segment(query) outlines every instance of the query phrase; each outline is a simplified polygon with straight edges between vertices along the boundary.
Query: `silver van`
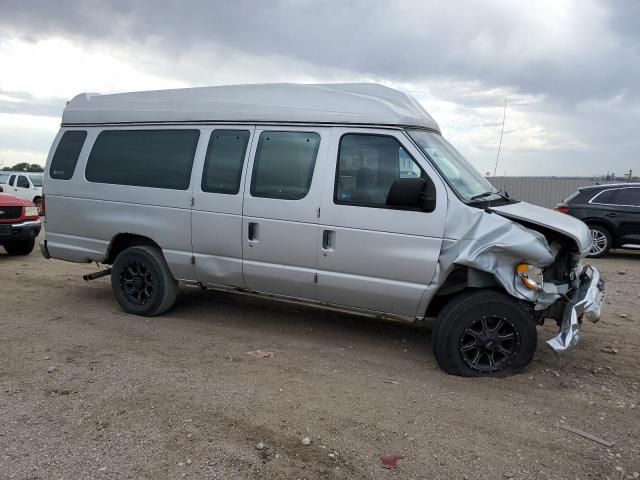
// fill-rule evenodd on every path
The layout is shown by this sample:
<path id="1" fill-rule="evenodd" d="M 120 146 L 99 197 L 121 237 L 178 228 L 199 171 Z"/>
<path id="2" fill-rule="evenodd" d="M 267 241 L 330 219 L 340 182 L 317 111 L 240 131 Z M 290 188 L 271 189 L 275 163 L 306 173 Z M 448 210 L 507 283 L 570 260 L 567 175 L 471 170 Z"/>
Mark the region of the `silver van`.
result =
<path id="1" fill-rule="evenodd" d="M 434 353 L 440 366 L 449 373 L 470 376 L 506 374 L 525 368 L 536 349 L 536 327 L 546 319 L 556 320 L 560 332 L 547 343 L 559 352 L 577 345 L 582 319 L 599 320 L 604 287 L 599 270 L 581 262 L 592 246 L 587 225 L 569 216 L 509 198 L 494 189 L 442 136 L 438 125 L 417 101 L 401 92 L 375 84 L 298 85 L 270 84 L 198 88 L 105 95 L 81 94 L 69 102 L 63 114 L 61 130 L 53 142 L 45 170 L 46 238 L 40 246 L 45 257 L 77 262 L 97 262 L 111 266 L 86 278 L 110 275 L 115 297 L 125 311 L 139 315 L 159 315 L 173 306 L 180 283 L 251 293 L 367 315 L 411 321 L 436 318 L 432 333 Z"/>

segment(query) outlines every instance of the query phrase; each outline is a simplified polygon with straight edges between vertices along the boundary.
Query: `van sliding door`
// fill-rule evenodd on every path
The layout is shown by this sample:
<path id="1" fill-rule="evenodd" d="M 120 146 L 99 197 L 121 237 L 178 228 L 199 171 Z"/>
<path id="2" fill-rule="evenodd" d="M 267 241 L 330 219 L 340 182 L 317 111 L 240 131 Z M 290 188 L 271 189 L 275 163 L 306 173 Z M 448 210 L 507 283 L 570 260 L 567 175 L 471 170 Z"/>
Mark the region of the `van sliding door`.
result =
<path id="1" fill-rule="evenodd" d="M 244 199 L 242 236 L 243 254 L 243 273 L 248 288 L 262 292 L 310 300 L 317 299 L 316 279 L 318 250 L 318 215 L 321 197 L 324 161 L 326 155 L 330 129 L 311 127 L 287 127 L 260 127 L 256 129 L 250 168 L 251 175 L 247 175 Z"/>
<path id="2" fill-rule="evenodd" d="M 203 163 L 199 161 L 196 169 L 193 194 L 194 199 L 192 213 L 192 240 L 196 279 L 202 283 L 244 288 L 245 284 L 242 272 L 242 206 L 247 164 L 255 126 L 217 126 L 202 133 L 208 141 Z"/>

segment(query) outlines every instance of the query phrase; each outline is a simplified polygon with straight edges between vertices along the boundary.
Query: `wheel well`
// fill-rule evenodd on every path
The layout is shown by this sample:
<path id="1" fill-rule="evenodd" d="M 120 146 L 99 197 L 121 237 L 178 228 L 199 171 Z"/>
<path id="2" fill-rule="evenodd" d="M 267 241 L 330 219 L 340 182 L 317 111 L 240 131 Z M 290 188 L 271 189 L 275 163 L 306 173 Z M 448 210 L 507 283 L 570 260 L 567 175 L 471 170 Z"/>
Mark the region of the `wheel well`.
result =
<path id="1" fill-rule="evenodd" d="M 35 203 L 37 199 L 38 200 L 39 200 L 43 197 L 40 195 L 38 195 L 34 197 L 32 201 Z"/>
<path id="2" fill-rule="evenodd" d="M 604 228 L 608 231 L 612 238 L 614 244 L 618 244 L 618 238 L 616 230 L 610 223 L 605 220 L 597 219 L 591 219 L 590 218 L 582 221 L 589 226 L 594 225 Z"/>
<path id="3" fill-rule="evenodd" d="M 101 263 L 109 264 L 113 264 L 117 256 L 124 250 L 130 247 L 145 245 L 154 247 L 161 250 L 160 246 L 150 238 L 141 235 L 128 233 L 120 233 L 112 239 L 108 249 L 106 259 Z"/>
<path id="4" fill-rule="evenodd" d="M 489 288 L 499 291 L 504 291 L 495 278 L 491 273 L 484 272 L 468 267 L 457 265 L 449 275 L 432 298 L 427 308 L 425 315 L 427 317 L 437 317 L 442 308 L 453 298 L 463 293 Z"/>

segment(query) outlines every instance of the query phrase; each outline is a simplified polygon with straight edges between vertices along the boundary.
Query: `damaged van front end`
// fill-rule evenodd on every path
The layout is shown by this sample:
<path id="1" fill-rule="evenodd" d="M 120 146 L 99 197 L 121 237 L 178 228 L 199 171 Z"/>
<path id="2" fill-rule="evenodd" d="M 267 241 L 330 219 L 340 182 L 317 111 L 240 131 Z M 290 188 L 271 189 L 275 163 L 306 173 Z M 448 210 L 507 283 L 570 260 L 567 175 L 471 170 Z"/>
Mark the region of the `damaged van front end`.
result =
<path id="1" fill-rule="evenodd" d="M 466 208 L 452 201 L 445 230 L 445 241 L 440 257 L 436 277 L 430 286 L 433 297 L 464 288 L 489 288 L 497 285 L 509 294 L 525 303 L 533 319 L 540 325 L 547 319 L 554 319 L 558 324 L 560 333 L 546 342 L 554 351 L 560 353 L 577 345 L 583 318 L 595 323 L 599 320 L 604 294 L 604 281 L 598 269 L 581 261 L 590 249 L 591 238 L 587 227 L 582 222 L 524 202 L 506 202 L 502 205 L 487 205 L 482 208 Z"/>
<path id="2" fill-rule="evenodd" d="M 535 278 L 531 281 L 529 273 L 522 268 L 517 272 L 517 276 L 526 287 L 535 294 L 531 300 L 534 304 L 534 310 L 541 323 L 546 317 L 556 320 L 560 328 L 558 334 L 546 342 L 555 352 L 562 352 L 576 346 L 579 340 L 581 323 L 583 319 L 596 323 L 601 317 L 601 307 L 604 297 L 604 280 L 598 268 L 588 264 L 584 265 L 582 260 L 590 250 L 592 240 L 587 227 L 583 222 L 570 220 L 550 210 L 522 202 L 496 207 L 491 210 L 497 214 L 524 225 L 530 230 L 542 234 L 552 256 L 552 261 L 537 267 L 539 282 Z"/>
<path id="3" fill-rule="evenodd" d="M 541 325 L 547 319 L 556 320 L 560 332 L 546 342 L 556 352 L 564 352 L 578 344 L 582 319 L 594 322 L 599 320 L 604 294 L 604 281 L 598 269 L 582 263 L 591 248 L 592 239 L 587 226 L 581 221 L 545 208 L 512 199 L 492 186 L 442 137 L 431 132 L 410 131 L 409 136 L 439 171 L 454 195 L 449 198 L 443 243 L 435 276 L 429 286 L 423 299 L 427 314 L 442 317 L 441 311 L 453 298 L 471 290 L 477 292 L 483 289 L 502 291 L 514 298 L 533 320 Z M 492 342 L 485 334 L 477 336 L 484 342 Z M 488 351 L 484 346 L 482 352 Z"/>

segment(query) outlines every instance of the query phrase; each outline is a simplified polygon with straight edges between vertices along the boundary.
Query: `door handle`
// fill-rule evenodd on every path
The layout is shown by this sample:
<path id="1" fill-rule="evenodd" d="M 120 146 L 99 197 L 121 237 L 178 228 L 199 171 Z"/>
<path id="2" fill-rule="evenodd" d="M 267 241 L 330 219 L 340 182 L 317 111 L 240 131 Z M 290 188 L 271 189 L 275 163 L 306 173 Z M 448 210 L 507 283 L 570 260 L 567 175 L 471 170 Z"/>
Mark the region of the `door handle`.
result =
<path id="1" fill-rule="evenodd" d="M 258 224 L 254 222 L 249 222 L 248 225 L 248 238 L 249 242 L 253 242 L 257 241 L 258 229 Z"/>
<path id="2" fill-rule="evenodd" d="M 610 217 L 616 217 L 617 215 L 617 214 L 613 212 L 608 212 L 610 213 L 606 213 L 605 216 Z"/>
<path id="3" fill-rule="evenodd" d="M 327 230 L 323 230 L 322 244 L 322 248 L 325 252 L 326 251 L 334 250 L 335 246 L 335 231 Z"/>

